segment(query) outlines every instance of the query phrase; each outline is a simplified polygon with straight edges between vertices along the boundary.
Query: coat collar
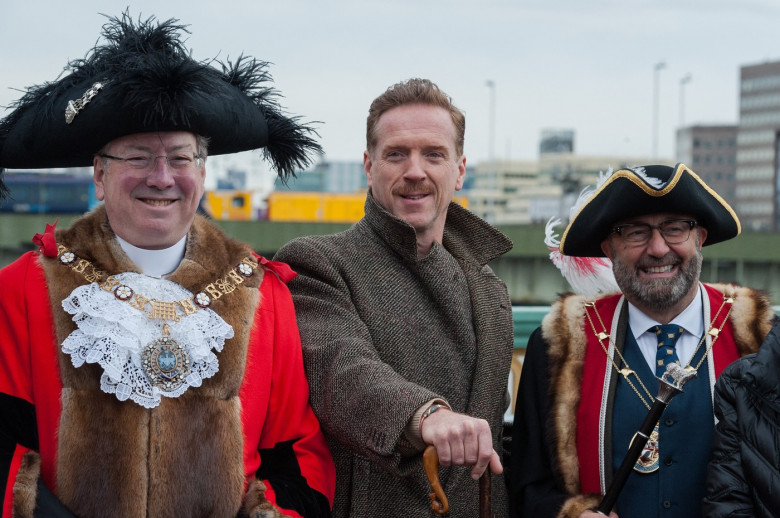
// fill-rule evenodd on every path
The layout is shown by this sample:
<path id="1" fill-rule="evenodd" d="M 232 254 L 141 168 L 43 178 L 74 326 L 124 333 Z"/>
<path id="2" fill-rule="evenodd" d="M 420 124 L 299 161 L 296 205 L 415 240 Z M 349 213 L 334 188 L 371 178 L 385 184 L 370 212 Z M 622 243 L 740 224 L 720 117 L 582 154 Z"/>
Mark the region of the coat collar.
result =
<path id="1" fill-rule="evenodd" d="M 444 232 L 443 245 L 456 259 L 477 262 L 481 267 L 510 250 L 513 245 L 512 241 L 498 230 L 457 203 L 451 202 L 449 205 Z M 409 223 L 393 215 L 381 207 L 369 190 L 366 200 L 364 221 L 376 234 L 405 259 L 413 262 L 417 261 L 417 250 L 416 231 Z"/>

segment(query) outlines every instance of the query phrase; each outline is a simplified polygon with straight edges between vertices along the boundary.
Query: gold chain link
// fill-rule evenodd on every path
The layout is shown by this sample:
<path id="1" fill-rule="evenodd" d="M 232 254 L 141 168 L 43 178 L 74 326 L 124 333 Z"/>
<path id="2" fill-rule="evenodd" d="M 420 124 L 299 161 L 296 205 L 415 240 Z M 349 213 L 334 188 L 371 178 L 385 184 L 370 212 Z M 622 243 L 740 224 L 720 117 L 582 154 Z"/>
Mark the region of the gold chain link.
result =
<path id="1" fill-rule="evenodd" d="M 601 332 L 597 331 L 596 327 L 589 313 L 586 308 L 585 314 L 594 334 L 616 372 L 623 377 L 648 410 L 652 407 L 645 399 L 633 383 L 629 377 L 632 373 L 651 402 L 654 402 L 654 398 L 644 384 L 636 372 L 632 370 L 616 345 L 611 335 L 606 332 L 606 327 L 596 307 L 595 301 L 585 301 L 585 308 L 592 307 L 602 328 Z M 712 320 L 707 331 L 702 336 L 688 364 L 685 369 L 697 371 L 710 352 L 727 321 L 735 299 L 724 294 L 722 303 Z M 695 357 L 705 340 L 707 335 L 713 336 L 711 342 L 705 353 L 699 361 L 695 368 L 691 367 L 690 363 Z M 607 340 L 617 354 L 625 367 L 621 369 L 605 345 L 604 340 Z M 715 329 L 715 324 L 722 310 L 728 303 L 728 309 L 719 327 Z"/>

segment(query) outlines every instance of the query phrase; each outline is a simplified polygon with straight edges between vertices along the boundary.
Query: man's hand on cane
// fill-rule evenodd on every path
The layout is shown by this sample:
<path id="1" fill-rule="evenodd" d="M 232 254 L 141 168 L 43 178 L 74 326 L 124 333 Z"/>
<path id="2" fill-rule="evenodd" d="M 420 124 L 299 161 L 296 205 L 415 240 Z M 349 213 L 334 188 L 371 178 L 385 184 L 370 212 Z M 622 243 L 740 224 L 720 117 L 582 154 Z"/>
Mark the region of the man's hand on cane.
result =
<path id="1" fill-rule="evenodd" d="M 503 469 L 499 456 L 493 448 L 490 427 L 486 420 L 474 418 L 470 416 L 454 412 L 446 408 L 442 408 L 424 419 L 420 425 L 420 432 L 424 443 L 435 446 L 441 466 L 462 465 L 474 466 L 471 472 L 472 479 L 478 480 L 484 471 L 489 466 L 492 473 L 501 474 Z"/>

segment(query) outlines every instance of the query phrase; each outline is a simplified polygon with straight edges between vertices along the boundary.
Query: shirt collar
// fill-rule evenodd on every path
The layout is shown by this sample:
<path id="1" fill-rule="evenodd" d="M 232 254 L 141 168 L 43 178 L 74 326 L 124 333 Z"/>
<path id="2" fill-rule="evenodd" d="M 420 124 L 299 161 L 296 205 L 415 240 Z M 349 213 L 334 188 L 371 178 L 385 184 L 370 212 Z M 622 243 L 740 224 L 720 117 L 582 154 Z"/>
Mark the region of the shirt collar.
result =
<path id="1" fill-rule="evenodd" d="M 697 295 L 685 309 L 670 322 L 678 325 L 684 328 L 686 332 L 696 336 L 700 336 L 704 333 L 703 310 L 703 295 L 701 283 L 699 286 Z M 646 315 L 634 305 L 628 302 L 629 325 L 636 339 L 650 328 L 661 323 Z"/>
<path id="2" fill-rule="evenodd" d="M 115 237 L 123 250 L 135 265 L 146 275 L 159 278 L 165 275 L 172 273 L 178 266 L 184 256 L 187 236 L 185 235 L 182 239 L 169 248 L 157 250 L 151 250 L 139 248 L 129 243 L 118 236 Z"/>

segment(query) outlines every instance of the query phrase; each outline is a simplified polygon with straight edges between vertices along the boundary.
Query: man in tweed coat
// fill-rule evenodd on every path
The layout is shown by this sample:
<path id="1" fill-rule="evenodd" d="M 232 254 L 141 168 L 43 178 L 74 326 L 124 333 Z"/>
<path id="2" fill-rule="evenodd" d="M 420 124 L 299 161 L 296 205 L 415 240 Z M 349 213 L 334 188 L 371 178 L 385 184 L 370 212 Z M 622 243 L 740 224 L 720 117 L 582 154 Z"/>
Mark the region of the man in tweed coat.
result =
<path id="1" fill-rule="evenodd" d="M 498 454 L 513 341 L 511 305 L 505 285 L 486 264 L 513 246 L 504 235 L 451 200 L 462 186 L 465 173 L 463 150 L 465 117 L 439 88 L 428 80 L 413 79 L 394 85 L 373 102 L 369 111 L 364 167 L 369 187 L 364 218 L 348 231 L 329 236 L 298 238 L 282 248 L 275 257 L 290 264 L 299 275 L 289 284 L 295 301 L 314 407 L 328 439 L 337 465 L 337 485 L 333 516 L 433 517 L 420 454 L 429 443 L 436 447 L 443 468 L 439 475 L 450 504 L 450 517 L 475 517 L 479 506 L 477 479 L 486 468 L 493 472 L 492 503 L 494 516 L 506 516 L 506 493 Z"/>

